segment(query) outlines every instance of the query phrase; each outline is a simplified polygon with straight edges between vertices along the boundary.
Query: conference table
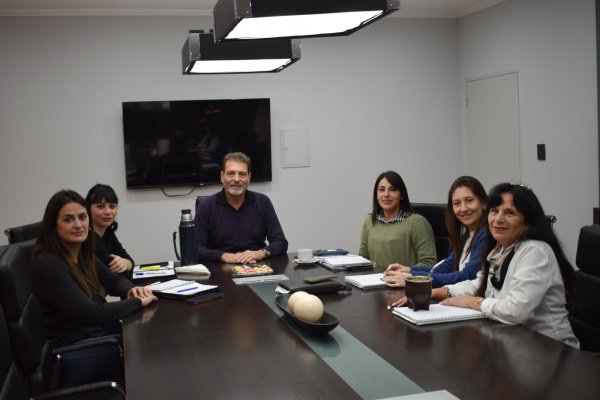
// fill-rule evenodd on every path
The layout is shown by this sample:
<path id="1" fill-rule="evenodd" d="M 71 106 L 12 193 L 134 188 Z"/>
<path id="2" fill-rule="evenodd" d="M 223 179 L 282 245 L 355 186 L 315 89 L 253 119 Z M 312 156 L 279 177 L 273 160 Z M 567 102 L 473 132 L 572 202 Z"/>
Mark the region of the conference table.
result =
<path id="1" fill-rule="evenodd" d="M 600 357 L 575 349 L 523 327 L 506 325 L 486 319 L 416 326 L 396 316 L 387 309 L 387 305 L 404 295 L 403 289 L 381 288 L 319 295 L 327 312 L 339 319 L 339 326 L 327 333 L 318 335 L 301 327 L 274 306 L 276 281 L 238 285 L 231 278 L 231 264 L 205 263 L 211 270 L 211 276 L 198 282 L 218 285 L 225 297 L 195 306 L 180 300 L 162 299 L 155 305 L 123 318 L 123 332 L 127 399 L 374 399 L 381 398 L 464 399 L 600 399 Z M 291 254 L 264 260 L 276 273 L 284 275 L 293 283 L 300 283 L 303 278 L 332 272 L 316 264 L 296 265 Z M 336 272 L 336 281 L 343 283 L 345 272 Z"/>

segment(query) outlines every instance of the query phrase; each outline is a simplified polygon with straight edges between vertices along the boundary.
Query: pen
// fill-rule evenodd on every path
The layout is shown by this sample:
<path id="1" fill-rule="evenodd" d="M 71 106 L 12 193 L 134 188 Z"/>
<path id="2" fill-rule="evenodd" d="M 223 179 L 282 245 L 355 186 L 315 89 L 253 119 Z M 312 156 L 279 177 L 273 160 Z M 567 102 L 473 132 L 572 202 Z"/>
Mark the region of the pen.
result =
<path id="1" fill-rule="evenodd" d="M 183 289 L 177 291 L 177 293 L 179 293 L 187 291 L 196 289 L 198 287 L 192 287 Z"/>
<path id="2" fill-rule="evenodd" d="M 170 273 L 167 271 L 146 271 L 142 272 L 135 272 L 135 275 L 167 275 Z"/>

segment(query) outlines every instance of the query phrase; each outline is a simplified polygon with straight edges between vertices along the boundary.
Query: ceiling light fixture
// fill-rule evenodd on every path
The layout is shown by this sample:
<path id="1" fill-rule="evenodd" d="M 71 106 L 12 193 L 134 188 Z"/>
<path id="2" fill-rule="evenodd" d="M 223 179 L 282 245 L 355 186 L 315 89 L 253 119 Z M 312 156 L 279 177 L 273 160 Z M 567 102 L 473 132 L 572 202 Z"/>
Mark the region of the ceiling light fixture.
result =
<path id="1" fill-rule="evenodd" d="M 400 8 L 400 0 L 218 0 L 213 10 L 215 29 L 216 41 L 294 37 L 333 36 L 347 35 Z"/>
<path id="2" fill-rule="evenodd" d="M 219 43 L 215 43 L 214 34 L 201 31 L 190 31 L 187 39 L 182 49 L 182 74 L 215 74 L 240 73 L 278 72 L 300 59 L 300 41 L 296 39 L 271 39 L 267 40 Z"/>

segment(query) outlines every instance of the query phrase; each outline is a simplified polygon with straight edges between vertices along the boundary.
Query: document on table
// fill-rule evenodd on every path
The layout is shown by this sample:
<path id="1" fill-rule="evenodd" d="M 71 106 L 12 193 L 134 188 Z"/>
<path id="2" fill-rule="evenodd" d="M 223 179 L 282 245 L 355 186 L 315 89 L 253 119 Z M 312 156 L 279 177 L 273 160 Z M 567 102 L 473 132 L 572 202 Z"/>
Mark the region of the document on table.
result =
<path id="1" fill-rule="evenodd" d="M 423 310 L 415 311 L 407 307 L 398 307 L 394 308 L 393 313 L 414 324 L 418 325 L 422 325 L 449 322 L 484 318 L 485 316 L 483 312 L 471 309 L 452 306 L 447 306 L 439 304 L 431 304 L 428 310 Z"/>
<path id="2" fill-rule="evenodd" d="M 201 284 L 194 281 L 175 279 L 169 280 L 169 281 L 152 284 L 147 287 L 158 296 L 171 297 L 187 297 L 202 292 L 206 292 L 218 289 L 218 286 Z"/>
<path id="3" fill-rule="evenodd" d="M 375 273 L 373 274 L 349 275 L 345 276 L 345 281 L 353 285 L 362 289 L 377 288 L 386 286 L 386 284 L 383 280 L 384 273 Z"/>
<path id="4" fill-rule="evenodd" d="M 210 275 L 211 273 L 209 269 L 205 266 L 202 264 L 194 264 L 196 265 L 191 265 L 176 267 L 175 270 L 177 274 L 181 274 L 180 273 L 184 274 L 203 275 Z"/>
<path id="5" fill-rule="evenodd" d="M 133 280 L 139 280 L 151 278 L 155 278 L 168 277 L 175 276 L 174 261 L 165 261 L 167 262 L 162 262 L 138 265 L 133 268 L 132 275 Z"/>
<path id="6" fill-rule="evenodd" d="M 318 257 L 320 264 L 329 269 L 336 270 L 348 270 L 360 268 L 366 268 L 373 267 L 373 263 L 369 260 L 361 256 L 352 254 L 345 255 L 339 255 Z"/>

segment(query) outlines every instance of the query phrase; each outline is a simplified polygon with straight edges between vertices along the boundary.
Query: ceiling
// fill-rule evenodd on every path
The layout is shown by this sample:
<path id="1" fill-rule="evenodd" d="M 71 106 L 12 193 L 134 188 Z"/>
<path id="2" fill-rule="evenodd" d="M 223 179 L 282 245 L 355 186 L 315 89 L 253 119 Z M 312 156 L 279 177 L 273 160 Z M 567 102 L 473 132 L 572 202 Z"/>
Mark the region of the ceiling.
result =
<path id="1" fill-rule="evenodd" d="M 134 15 L 212 15 L 212 9 L 217 0 L 77 0 L 0 0 L 0 16 L 57 16 Z M 505 0 L 401 0 L 401 10 L 392 14 L 390 16 L 413 18 L 455 18 L 464 16 L 504 1 Z"/>

